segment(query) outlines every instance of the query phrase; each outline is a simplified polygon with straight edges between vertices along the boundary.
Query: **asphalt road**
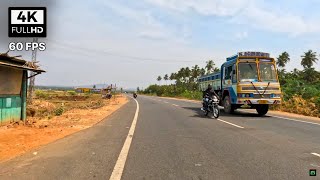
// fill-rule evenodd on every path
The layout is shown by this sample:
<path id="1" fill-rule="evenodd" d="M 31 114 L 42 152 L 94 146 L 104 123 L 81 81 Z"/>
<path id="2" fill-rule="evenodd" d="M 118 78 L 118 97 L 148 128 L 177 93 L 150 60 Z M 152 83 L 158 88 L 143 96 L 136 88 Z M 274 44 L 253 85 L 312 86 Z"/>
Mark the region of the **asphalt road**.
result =
<path id="1" fill-rule="evenodd" d="M 175 180 L 196 179 L 242 179 L 246 180 L 255 179 L 320 179 L 320 174 L 316 177 L 309 177 L 309 169 L 316 169 L 320 172 L 320 121 L 313 121 L 306 119 L 295 119 L 283 117 L 274 117 L 270 115 L 263 117 L 259 117 L 254 113 L 242 112 L 232 115 L 221 113 L 220 119 L 212 119 L 202 116 L 199 103 L 153 97 L 138 96 L 138 103 L 132 100 L 108 118 L 95 126 L 62 139 L 7 162 L 0 164 L 0 179 L 107 179 L 121 175 L 123 180 L 148 179 L 171 179 Z M 37 155 L 32 154 L 36 151 Z"/>

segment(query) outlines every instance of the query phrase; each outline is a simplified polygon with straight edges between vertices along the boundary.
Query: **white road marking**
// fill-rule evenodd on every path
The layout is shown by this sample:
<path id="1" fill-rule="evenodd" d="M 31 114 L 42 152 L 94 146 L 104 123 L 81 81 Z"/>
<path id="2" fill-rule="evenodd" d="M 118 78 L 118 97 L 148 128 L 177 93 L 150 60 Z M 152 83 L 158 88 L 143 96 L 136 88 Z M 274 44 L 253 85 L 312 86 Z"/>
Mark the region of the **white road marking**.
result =
<path id="1" fill-rule="evenodd" d="M 174 106 L 178 107 L 180 105 L 172 104 Z"/>
<path id="2" fill-rule="evenodd" d="M 312 166 L 316 167 L 320 167 L 320 166 L 313 164 L 309 164 Z"/>
<path id="3" fill-rule="evenodd" d="M 244 127 L 231 123 L 220 119 L 216 119 L 227 124 L 240 128 L 244 128 Z"/>
<path id="4" fill-rule="evenodd" d="M 125 141 L 118 158 L 112 173 L 110 179 L 111 180 L 121 180 L 122 175 L 126 161 L 130 147 L 134 133 L 138 117 L 139 111 L 139 104 L 137 100 L 135 99 L 134 99 L 136 103 L 137 107 L 136 110 L 131 127 L 130 126 L 129 132 L 127 136 Z"/>
<path id="5" fill-rule="evenodd" d="M 320 125 L 319 123 L 317 123 L 305 121 L 294 119 L 284 117 L 276 116 L 272 116 L 270 117 L 274 117 L 282 119 L 294 121 L 299 122 L 311 124 L 318 125 Z"/>
<path id="6" fill-rule="evenodd" d="M 316 153 L 310 153 L 313 155 L 320 157 L 320 154 Z"/>

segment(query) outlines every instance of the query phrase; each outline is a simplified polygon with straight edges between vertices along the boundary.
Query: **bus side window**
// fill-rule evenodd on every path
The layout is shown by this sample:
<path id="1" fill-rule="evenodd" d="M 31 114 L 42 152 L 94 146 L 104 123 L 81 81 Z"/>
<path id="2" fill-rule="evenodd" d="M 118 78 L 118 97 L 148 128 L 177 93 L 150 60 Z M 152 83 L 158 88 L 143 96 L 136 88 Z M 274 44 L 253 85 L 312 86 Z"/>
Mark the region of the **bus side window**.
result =
<path id="1" fill-rule="evenodd" d="M 231 79 L 232 75 L 232 66 L 228 66 L 230 67 L 225 68 L 225 79 Z"/>
<path id="2" fill-rule="evenodd" d="M 236 73 L 236 64 L 233 65 L 232 74 L 232 82 L 235 83 L 237 82 Z"/>

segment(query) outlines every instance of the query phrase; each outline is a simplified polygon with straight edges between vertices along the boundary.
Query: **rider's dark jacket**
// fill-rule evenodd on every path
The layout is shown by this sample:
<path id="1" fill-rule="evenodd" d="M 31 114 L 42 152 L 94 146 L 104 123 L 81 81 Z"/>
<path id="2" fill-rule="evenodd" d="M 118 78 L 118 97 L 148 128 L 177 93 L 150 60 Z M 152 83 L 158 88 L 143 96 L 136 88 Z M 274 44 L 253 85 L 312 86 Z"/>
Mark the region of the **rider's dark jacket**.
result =
<path id="1" fill-rule="evenodd" d="M 218 97 L 216 93 L 215 94 L 214 90 L 210 89 L 205 89 L 207 90 L 203 91 L 203 98 L 207 97 L 206 96 L 210 97 L 210 98 L 214 96 L 214 95 Z"/>

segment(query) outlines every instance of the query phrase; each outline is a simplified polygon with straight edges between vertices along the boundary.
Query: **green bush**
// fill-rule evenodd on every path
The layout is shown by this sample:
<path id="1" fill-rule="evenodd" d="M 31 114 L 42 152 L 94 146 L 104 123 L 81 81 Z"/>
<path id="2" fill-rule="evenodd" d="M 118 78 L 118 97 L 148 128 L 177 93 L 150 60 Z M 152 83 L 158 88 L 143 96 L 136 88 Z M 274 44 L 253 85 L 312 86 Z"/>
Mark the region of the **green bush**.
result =
<path id="1" fill-rule="evenodd" d="M 77 94 L 75 91 L 67 91 L 68 94 L 73 96 Z"/>
<path id="2" fill-rule="evenodd" d="M 168 85 L 161 85 L 163 86 L 155 85 L 151 85 L 146 89 L 145 89 L 143 93 L 151 95 L 151 94 L 159 96 L 172 97 L 182 97 L 184 98 L 198 100 L 202 98 L 202 92 L 194 90 L 190 90 L 189 91 L 188 86 Z"/>
<path id="3" fill-rule="evenodd" d="M 36 90 L 35 93 L 36 97 L 40 99 L 48 99 L 49 95 L 47 92 L 40 90 Z"/>
<path id="4" fill-rule="evenodd" d="M 186 91 L 188 90 L 184 91 L 181 95 L 180 93 L 180 96 L 188 99 L 199 100 L 202 98 L 202 92 L 198 91 Z"/>
<path id="5" fill-rule="evenodd" d="M 57 110 L 56 108 L 54 112 L 55 116 L 59 116 L 63 114 L 64 112 L 64 110 L 63 106 L 58 107 Z"/>
<path id="6" fill-rule="evenodd" d="M 314 86 L 306 86 L 303 92 L 302 97 L 305 99 L 311 99 L 313 97 L 320 97 L 320 89 L 318 89 Z"/>

